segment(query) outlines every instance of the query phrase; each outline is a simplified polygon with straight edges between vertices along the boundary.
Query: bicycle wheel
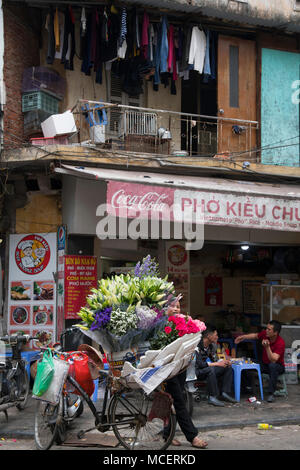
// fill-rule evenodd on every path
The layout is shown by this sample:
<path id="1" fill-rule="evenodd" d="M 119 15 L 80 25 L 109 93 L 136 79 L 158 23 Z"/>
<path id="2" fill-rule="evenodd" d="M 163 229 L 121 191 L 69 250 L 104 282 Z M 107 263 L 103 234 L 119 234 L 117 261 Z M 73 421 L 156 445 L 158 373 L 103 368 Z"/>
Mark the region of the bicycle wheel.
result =
<path id="1" fill-rule="evenodd" d="M 147 395 L 141 390 L 131 390 L 120 394 L 115 394 L 111 400 L 108 412 L 109 420 L 115 435 L 119 441 L 126 449 L 135 450 L 161 450 L 165 449 L 170 445 L 175 433 L 176 425 L 176 416 L 171 411 L 168 417 L 168 427 L 164 419 L 157 417 L 151 419 L 149 415 L 154 402 L 153 397 Z"/>
<path id="2" fill-rule="evenodd" d="M 27 370 L 22 370 L 18 376 L 17 380 L 18 388 L 20 395 L 20 400 L 16 406 L 19 410 L 23 410 L 26 406 L 28 401 L 30 384 L 28 375 L 26 371 Z"/>
<path id="3" fill-rule="evenodd" d="M 34 432 L 35 442 L 38 449 L 43 450 L 48 450 L 52 446 L 58 435 L 58 430 L 61 420 L 61 412 L 63 403 L 61 398 L 60 401 L 57 405 L 51 405 L 50 403 L 37 400 L 36 408 L 35 413 L 35 421 Z"/>

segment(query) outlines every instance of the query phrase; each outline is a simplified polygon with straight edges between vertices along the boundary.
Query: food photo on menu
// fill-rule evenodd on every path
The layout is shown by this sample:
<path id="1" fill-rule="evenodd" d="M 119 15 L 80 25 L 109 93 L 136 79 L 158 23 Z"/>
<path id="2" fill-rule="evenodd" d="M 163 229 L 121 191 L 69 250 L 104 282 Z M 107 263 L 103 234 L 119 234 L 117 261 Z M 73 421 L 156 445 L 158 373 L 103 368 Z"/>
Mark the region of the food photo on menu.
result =
<path id="1" fill-rule="evenodd" d="M 12 326 L 15 325 L 29 325 L 30 323 L 30 305 L 21 305 L 19 306 L 11 306 L 10 309 L 10 323 Z"/>
<path id="2" fill-rule="evenodd" d="M 54 282 L 52 281 L 35 281 L 34 284 L 34 300 L 53 300 L 54 298 Z"/>
<path id="3" fill-rule="evenodd" d="M 33 306 L 33 324 L 36 325 L 49 325 L 53 324 L 53 306 L 51 305 L 37 305 Z"/>
<path id="4" fill-rule="evenodd" d="M 19 301 L 30 300 L 31 298 L 31 284 L 25 282 L 19 281 L 13 281 L 12 283 L 11 281 L 10 292 L 10 296 L 11 300 L 15 301 Z"/>
<path id="5" fill-rule="evenodd" d="M 32 335 L 33 336 L 38 339 L 33 340 L 33 344 L 34 348 L 39 349 L 41 346 L 44 347 L 50 346 L 53 341 L 54 335 L 53 337 L 53 332 L 50 330 L 38 329 L 40 330 L 33 330 Z"/>

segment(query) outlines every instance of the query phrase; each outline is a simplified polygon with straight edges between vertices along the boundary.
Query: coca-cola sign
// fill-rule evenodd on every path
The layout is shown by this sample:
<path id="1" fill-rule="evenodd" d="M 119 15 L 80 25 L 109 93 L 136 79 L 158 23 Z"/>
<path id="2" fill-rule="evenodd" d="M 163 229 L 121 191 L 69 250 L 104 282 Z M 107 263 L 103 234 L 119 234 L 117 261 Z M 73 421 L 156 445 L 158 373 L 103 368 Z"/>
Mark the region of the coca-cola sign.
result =
<path id="1" fill-rule="evenodd" d="M 133 218 L 142 216 L 151 219 L 158 218 L 177 222 L 182 220 L 189 222 L 196 214 L 200 214 L 199 218 L 192 220 L 207 225 L 215 225 L 289 231 L 300 231 L 300 210 L 299 199 L 295 198 L 273 197 L 268 195 L 264 196 L 260 195 L 226 191 L 212 192 L 206 189 L 190 190 L 141 184 L 110 181 L 108 185 L 107 196 L 107 212 L 115 216 Z"/>
<path id="2" fill-rule="evenodd" d="M 146 217 L 158 217 L 165 213 L 169 214 L 170 207 L 172 207 L 174 198 L 174 190 L 173 188 L 126 183 L 112 181 L 108 182 L 107 195 L 108 213 L 120 216 L 123 214 L 130 218 L 139 215 L 143 215 Z"/>

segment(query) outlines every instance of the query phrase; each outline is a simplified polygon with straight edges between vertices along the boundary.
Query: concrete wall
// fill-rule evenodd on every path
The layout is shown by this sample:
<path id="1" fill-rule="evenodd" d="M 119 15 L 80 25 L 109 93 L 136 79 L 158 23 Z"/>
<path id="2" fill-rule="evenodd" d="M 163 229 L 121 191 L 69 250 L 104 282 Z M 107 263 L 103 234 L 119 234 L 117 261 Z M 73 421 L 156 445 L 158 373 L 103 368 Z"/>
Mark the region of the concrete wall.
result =
<path id="1" fill-rule="evenodd" d="M 293 102 L 293 93 L 299 102 L 299 94 L 296 93 L 299 88 L 299 76 L 300 54 L 262 48 L 261 98 L 261 144 L 263 148 L 267 146 L 274 147 L 288 145 L 288 147 L 278 148 L 262 151 L 262 163 L 287 166 L 299 166 L 299 146 L 291 144 L 297 144 L 299 132 L 299 103 Z M 296 85 L 296 89 L 292 87 Z"/>

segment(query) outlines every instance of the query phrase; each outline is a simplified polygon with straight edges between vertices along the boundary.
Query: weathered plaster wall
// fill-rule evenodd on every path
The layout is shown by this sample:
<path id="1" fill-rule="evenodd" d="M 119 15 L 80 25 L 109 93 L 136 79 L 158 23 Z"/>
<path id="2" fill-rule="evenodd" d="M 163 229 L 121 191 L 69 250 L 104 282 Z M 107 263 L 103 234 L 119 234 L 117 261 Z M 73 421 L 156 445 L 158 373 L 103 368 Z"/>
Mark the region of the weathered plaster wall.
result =
<path id="1" fill-rule="evenodd" d="M 300 69 L 300 54 L 269 49 L 262 49 L 261 99 L 261 142 L 262 148 L 267 146 L 274 147 L 288 145 L 287 147 L 277 148 L 262 151 L 262 163 L 267 164 L 273 164 L 287 166 L 299 166 L 299 145 L 297 145 L 299 133 L 299 104 L 293 102 L 293 96 L 299 99 L 299 94 L 295 94 L 299 88 L 299 82 L 298 84 Z M 297 88 L 293 88 L 293 83 Z"/>
<path id="2" fill-rule="evenodd" d="M 16 209 L 16 226 L 15 233 L 28 233 L 55 232 L 58 225 L 60 225 L 62 221 L 61 210 L 60 211 L 61 197 L 57 194 L 47 194 L 27 192 L 28 202 L 24 207 Z"/>

